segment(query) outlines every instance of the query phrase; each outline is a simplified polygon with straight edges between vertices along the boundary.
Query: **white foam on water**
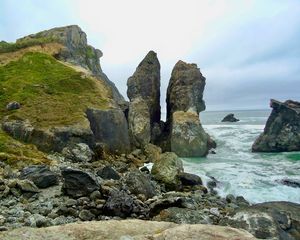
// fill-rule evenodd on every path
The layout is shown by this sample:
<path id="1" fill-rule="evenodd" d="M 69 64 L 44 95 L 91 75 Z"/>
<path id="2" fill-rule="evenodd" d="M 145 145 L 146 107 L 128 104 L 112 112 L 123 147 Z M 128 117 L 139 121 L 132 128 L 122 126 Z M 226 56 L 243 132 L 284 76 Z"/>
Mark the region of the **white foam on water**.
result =
<path id="1" fill-rule="evenodd" d="M 208 125 L 204 126 L 205 130 L 217 141 L 217 154 L 211 154 L 204 158 L 187 158 L 183 159 L 184 163 L 185 171 L 193 173 L 202 177 L 205 184 L 210 180 L 210 176 L 215 177 L 220 183 L 216 189 L 220 195 L 224 197 L 228 194 L 232 194 L 236 196 L 241 195 L 251 202 L 256 203 L 268 201 L 288 201 L 300 203 L 300 188 L 295 188 L 283 185 L 277 181 L 288 178 L 291 179 L 300 179 L 300 161 L 294 161 L 288 158 L 288 153 L 278 153 L 274 154 L 260 153 L 251 153 L 251 147 L 254 141 L 264 129 L 264 125 L 238 124 L 216 124 L 214 125 Z"/>

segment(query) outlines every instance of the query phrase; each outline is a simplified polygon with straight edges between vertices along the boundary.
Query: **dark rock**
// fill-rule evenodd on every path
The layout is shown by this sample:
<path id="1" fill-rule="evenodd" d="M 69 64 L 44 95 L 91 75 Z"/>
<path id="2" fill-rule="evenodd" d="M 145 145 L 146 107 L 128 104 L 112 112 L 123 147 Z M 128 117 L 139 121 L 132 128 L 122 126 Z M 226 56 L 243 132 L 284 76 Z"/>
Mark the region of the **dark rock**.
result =
<path id="1" fill-rule="evenodd" d="M 151 181 L 150 177 L 141 172 L 137 170 L 135 171 L 133 171 L 126 174 L 124 178 L 124 181 L 127 187 L 130 191 L 132 193 L 136 195 L 143 194 L 146 198 L 147 199 L 152 197 L 156 195 L 156 191 L 155 186 Z"/>
<path id="2" fill-rule="evenodd" d="M 237 196 L 236 199 L 236 204 L 240 206 L 249 206 L 250 205 L 248 201 L 242 196 Z"/>
<path id="3" fill-rule="evenodd" d="M 273 109 L 271 114 L 268 119 L 263 133 L 257 138 L 252 146 L 252 151 L 257 152 L 272 152 L 295 151 L 300 151 L 300 103 L 295 101 L 288 100 L 283 103 L 272 99 L 270 105 Z"/>
<path id="4" fill-rule="evenodd" d="M 183 172 L 183 166 L 182 162 L 175 153 L 167 152 L 162 154 L 161 153 L 160 159 L 154 162 L 154 164 L 152 168 L 151 173 L 156 180 L 165 184 L 168 189 L 172 190 L 180 188 L 180 183 L 179 174 Z"/>
<path id="5" fill-rule="evenodd" d="M 202 179 L 198 176 L 194 174 L 188 173 L 187 173 L 183 172 L 185 173 L 180 173 L 179 176 L 180 182 L 181 180 L 182 185 L 193 186 L 198 185 L 202 185 Z"/>
<path id="6" fill-rule="evenodd" d="M 116 170 L 115 170 L 110 166 L 105 166 L 105 167 L 97 171 L 97 175 L 101 177 L 103 179 L 105 179 L 110 180 L 108 179 L 119 180 L 120 178 L 120 176 Z"/>
<path id="7" fill-rule="evenodd" d="M 62 170 L 63 182 L 62 190 L 64 194 L 77 198 L 82 196 L 86 196 L 90 195 L 93 191 L 98 190 L 100 187 L 96 180 L 89 174 L 80 170 L 68 168 L 66 168 Z"/>
<path id="8" fill-rule="evenodd" d="M 152 219 L 155 221 L 163 221 L 172 222 L 180 224 L 210 224 L 211 222 L 209 216 L 201 211 L 183 208 L 174 207 L 170 207 L 170 208 L 162 210 L 159 215 L 156 216 Z"/>
<path id="9" fill-rule="evenodd" d="M 128 87 L 127 94 L 131 102 L 135 99 L 139 97 L 145 101 L 149 109 L 150 121 L 151 129 L 155 123 L 159 123 L 161 118 L 160 105 L 160 64 L 157 58 L 157 54 L 151 50 L 138 66 L 136 70 L 132 76 L 128 79 L 127 84 Z"/>
<path id="10" fill-rule="evenodd" d="M 283 179 L 279 180 L 276 180 L 276 182 L 277 182 L 284 185 L 291 187 L 298 188 L 300 188 L 300 180 L 290 179 Z"/>
<path id="11" fill-rule="evenodd" d="M 10 111 L 11 110 L 15 110 L 20 108 L 21 107 L 20 103 L 13 101 L 15 102 L 9 102 L 6 107 L 6 109 Z"/>
<path id="12" fill-rule="evenodd" d="M 227 115 L 223 118 L 222 122 L 237 122 L 240 120 L 236 118 L 235 119 L 234 113 L 233 115 L 232 113 Z"/>
<path id="13" fill-rule="evenodd" d="M 262 239 L 277 239 L 282 240 L 291 239 L 299 239 L 300 235 L 300 205 L 295 203 L 285 202 L 268 202 L 266 203 L 253 205 L 249 207 L 238 209 L 231 215 L 221 220 L 221 225 L 228 225 L 235 228 L 242 228 L 251 233 L 256 237 Z"/>
<path id="14" fill-rule="evenodd" d="M 142 166 L 144 167 L 140 168 L 140 171 L 146 173 L 146 174 L 150 174 L 150 171 L 147 166 Z"/>
<path id="15" fill-rule="evenodd" d="M 118 216 L 124 218 L 130 216 L 133 210 L 133 206 L 134 202 L 133 198 L 124 191 L 114 191 L 110 197 L 107 200 L 103 207 L 103 212 L 105 215 L 112 216 Z"/>
<path id="16" fill-rule="evenodd" d="M 87 109 L 86 113 L 89 120 L 91 128 L 95 137 L 95 141 L 101 143 L 105 144 L 111 153 L 121 154 L 122 153 L 126 153 L 130 151 L 130 144 L 128 132 L 128 128 L 127 121 L 124 114 L 121 110 L 117 109 L 102 110 L 94 109 Z"/>
<path id="17" fill-rule="evenodd" d="M 20 179 L 28 179 L 32 181 L 37 187 L 42 188 L 46 188 L 58 184 L 58 175 L 50 170 L 48 166 L 42 165 L 34 165 L 22 169 L 21 173 L 20 174 Z"/>

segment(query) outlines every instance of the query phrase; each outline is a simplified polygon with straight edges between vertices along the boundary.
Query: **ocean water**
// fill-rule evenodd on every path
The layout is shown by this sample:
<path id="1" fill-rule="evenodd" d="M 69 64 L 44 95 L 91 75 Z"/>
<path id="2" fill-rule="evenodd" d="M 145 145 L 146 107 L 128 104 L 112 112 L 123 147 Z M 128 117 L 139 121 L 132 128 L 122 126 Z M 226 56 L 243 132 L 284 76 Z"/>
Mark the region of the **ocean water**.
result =
<path id="1" fill-rule="evenodd" d="M 300 180 L 300 152 L 272 153 L 251 153 L 251 147 L 254 141 L 263 130 L 270 112 L 265 110 L 249 111 L 232 111 L 240 121 L 236 123 L 221 123 L 222 117 L 231 112 L 201 112 L 200 118 L 204 128 L 217 142 L 216 154 L 210 154 L 205 158 L 183 158 L 185 171 L 200 175 L 205 184 L 213 177 L 220 182 L 216 189 L 220 195 L 225 197 L 228 193 L 237 196 L 242 195 L 246 199 L 252 203 L 256 203 L 268 201 L 288 201 L 300 203 L 300 188 L 296 188 L 280 184 L 280 180 L 285 179 L 291 179 Z"/>

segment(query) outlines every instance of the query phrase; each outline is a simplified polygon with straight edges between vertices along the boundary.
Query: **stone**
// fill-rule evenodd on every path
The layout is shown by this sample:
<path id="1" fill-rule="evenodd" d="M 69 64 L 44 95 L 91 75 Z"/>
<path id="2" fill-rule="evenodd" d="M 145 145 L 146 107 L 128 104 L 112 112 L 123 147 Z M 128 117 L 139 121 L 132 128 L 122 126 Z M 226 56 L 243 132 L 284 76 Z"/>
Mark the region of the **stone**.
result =
<path id="1" fill-rule="evenodd" d="M 148 144 L 146 144 L 143 148 L 143 153 L 145 154 L 147 162 L 149 162 L 153 163 L 161 158 L 160 157 L 160 156 L 162 152 L 162 149 L 159 147 L 150 143 Z"/>
<path id="2" fill-rule="evenodd" d="M 95 217 L 94 213 L 93 215 L 89 210 L 83 209 L 85 210 L 80 211 L 79 216 L 80 219 L 84 221 L 90 221 L 94 219 Z"/>
<path id="3" fill-rule="evenodd" d="M 37 193 L 40 192 L 36 185 L 31 181 L 26 179 L 24 180 L 17 180 L 16 184 L 19 189 L 23 192 Z"/>
<path id="4" fill-rule="evenodd" d="M 95 141 L 99 143 L 105 144 L 110 152 L 116 154 L 126 153 L 130 152 L 131 147 L 130 144 L 127 121 L 123 112 L 119 109 L 113 109 L 105 110 L 93 109 L 89 108 L 86 112 L 88 120 L 89 120 L 91 128 L 95 138 Z"/>
<path id="5" fill-rule="evenodd" d="M 112 179 L 115 180 L 119 180 L 120 178 L 120 176 L 116 170 L 110 166 L 106 166 L 101 169 L 97 171 L 97 175 L 99 176 L 103 179 L 108 180 Z"/>
<path id="6" fill-rule="evenodd" d="M 220 224 L 237 228 L 241 228 L 251 233 L 256 237 L 260 239 L 277 239 L 281 240 L 288 239 L 299 239 L 300 235 L 300 204 L 293 203 L 289 202 L 265 202 L 267 203 L 256 204 L 245 208 L 237 209 L 234 213 L 227 217 L 221 220 Z"/>
<path id="7" fill-rule="evenodd" d="M 198 210 L 194 210 L 183 208 L 174 207 L 170 207 L 161 211 L 158 215 L 153 218 L 154 221 L 163 221 L 172 222 L 180 224 L 211 224 L 211 221 L 208 215 Z"/>
<path id="8" fill-rule="evenodd" d="M 62 189 L 63 193 L 69 196 L 76 198 L 90 195 L 93 191 L 101 189 L 96 179 L 90 174 L 77 169 L 67 168 L 63 168 L 65 169 L 62 169 L 63 184 Z"/>
<path id="9" fill-rule="evenodd" d="M 194 174 L 188 173 L 187 173 L 184 172 L 179 174 L 179 178 L 182 184 L 183 185 L 187 186 L 191 186 L 202 185 L 202 180 L 199 176 Z"/>
<path id="10" fill-rule="evenodd" d="M 148 106 L 150 118 L 150 124 L 152 129 L 154 123 L 159 123 L 161 118 L 160 101 L 160 64 L 158 60 L 157 55 L 154 51 L 150 51 L 141 62 L 136 69 L 133 75 L 128 79 L 127 84 L 128 88 L 127 91 L 127 95 L 131 103 L 135 99 L 140 97 L 145 101 L 147 106 Z"/>
<path id="11" fill-rule="evenodd" d="M 16 110 L 20 108 L 21 107 L 20 103 L 19 103 L 15 101 L 13 102 L 9 102 L 6 107 L 6 109 L 10 111 L 11 110 Z"/>
<path id="12" fill-rule="evenodd" d="M 131 193 L 136 195 L 143 194 L 146 198 L 147 199 L 152 197 L 156 195 L 156 190 L 155 186 L 151 181 L 150 177 L 141 172 L 137 170 L 136 171 L 128 172 L 124 177 L 124 182 Z"/>
<path id="13" fill-rule="evenodd" d="M 48 166 L 42 165 L 31 165 L 33 166 L 24 167 L 20 173 L 20 179 L 28 179 L 32 181 L 38 188 L 46 188 L 58 184 L 58 175 L 50 170 Z"/>
<path id="14" fill-rule="evenodd" d="M 208 135 L 201 126 L 198 114 L 195 112 L 188 112 L 178 111 L 173 113 L 170 137 L 170 147 L 171 151 L 176 153 L 179 157 L 193 157 L 206 156 L 209 150 L 208 145 L 209 136 Z"/>
<path id="15" fill-rule="evenodd" d="M 289 100 L 282 103 L 276 100 L 271 99 L 270 105 L 273 109 L 268 119 L 263 133 L 257 138 L 252 146 L 252 152 L 273 152 L 296 151 L 300 151 L 300 103 L 295 101 Z"/>
<path id="16" fill-rule="evenodd" d="M 84 163 L 91 162 L 92 158 L 93 160 L 94 153 L 87 144 L 83 143 L 79 143 L 72 146 L 65 147 L 62 151 L 62 155 L 67 159 L 74 162 L 79 162 Z"/>
<path id="17" fill-rule="evenodd" d="M 161 155 L 159 160 L 155 162 L 152 168 L 151 173 L 156 180 L 165 184 L 167 188 L 172 189 L 177 189 L 180 185 L 180 183 L 179 174 L 183 172 L 183 164 L 182 162 L 175 153 L 170 152 L 166 152 Z"/>
<path id="18" fill-rule="evenodd" d="M 231 113 L 227 115 L 222 119 L 222 122 L 237 122 L 240 120 L 236 118 L 235 118 L 234 114 Z"/>
<path id="19" fill-rule="evenodd" d="M 220 226 L 196 224 L 192 225 L 186 224 L 179 225 L 174 223 L 166 222 L 135 220 L 129 219 L 131 220 L 118 220 L 98 221 L 78 223 L 72 223 L 60 226 L 54 226 L 42 229 L 30 228 L 20 228 L 0 233 L 1 240 L 6 240 L 19 239 L 21 235 L 29 239 L 42 240 L 46 239 L 53 240 L 114 240 L 118 239 L 123 240 L 150 240 L 172 240 L 176 239 L 203 240 L 252 240 L 256 239 L 249 233 L 243 230 Z M 62 222 L 66 220 L 59 220 Z"/>
<path id="20" fill-rule="evenodd" d="M 300 180 L 298 179 L 282 179 L 280 180 L 276 180 L 276 182 L 280 183 L 280 184 L 295 188 L 300 188 Z"/>
<path id="21" fill-rule="evenodd" d="M 134 201 L 133 198 L 124 191 L 113 191 L 110 197 L 108 198 L 103 207 L 103 214 L 110 216 L 118 216 L 124 218 L 130 216 L 133 210 L 133 205 Z"/>
<path id="22" fill-rule="evenodd" d="M 144 100 L 140 97 L 136 98 L 135 98 L 130 102 L 129 107 L 128 120 L 129 134 L 131 142 L 134 146 L 139 148 L 142 147 L 150 142 L 151 138 L 151 134 L 150 115 L 149 108 L 146 101 Z"/>

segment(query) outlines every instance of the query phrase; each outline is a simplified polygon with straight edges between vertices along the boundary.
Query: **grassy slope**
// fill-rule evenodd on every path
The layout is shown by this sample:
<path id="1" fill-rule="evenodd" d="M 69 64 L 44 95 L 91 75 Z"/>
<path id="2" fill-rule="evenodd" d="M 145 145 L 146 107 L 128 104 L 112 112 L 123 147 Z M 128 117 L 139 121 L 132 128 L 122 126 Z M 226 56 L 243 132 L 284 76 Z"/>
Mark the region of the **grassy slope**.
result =
<path id="1" fill-rule="evenodd" d="M 84 122 L 86 118 L 84 113 L 87 107 L 104 108 L 109 107 L 109 99 L 111 95 L 110 91 L 98 80 L 89 77 L 59 62 L 54 58 L 49 55 L 37 52 L 30 52 L 23 55 L 19 60 L 11 62 L 4 66 L 0 66 L 0 119 L 8 115 L 13 118 L 28 119 L 35 127 L 44 128 L 50 128 L 54 126 L 70 125 Z M 3 156 L 3 152 L 15 155 L 17 160 L 19 157 L 32 158 L 34 163 L 36 158 L 44 159 L 43 154 L 31 146 L 22 144 L 12 139 L 0 130 L 0 159 L 5 160 Z M 11 101 L 17 101 L 21 103 L 21 109 L 13 111 L 6 111 L 6 104 Z"/>

